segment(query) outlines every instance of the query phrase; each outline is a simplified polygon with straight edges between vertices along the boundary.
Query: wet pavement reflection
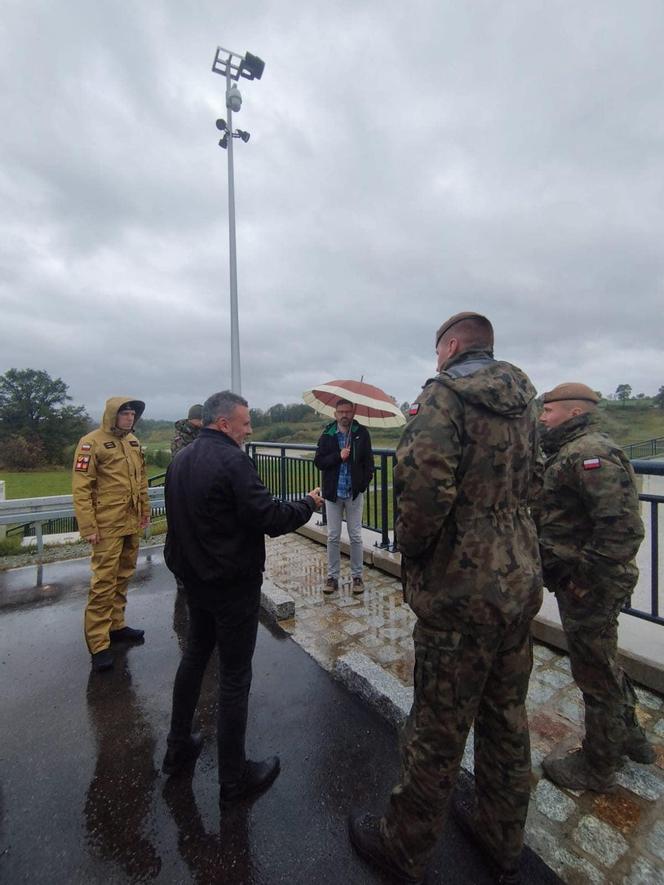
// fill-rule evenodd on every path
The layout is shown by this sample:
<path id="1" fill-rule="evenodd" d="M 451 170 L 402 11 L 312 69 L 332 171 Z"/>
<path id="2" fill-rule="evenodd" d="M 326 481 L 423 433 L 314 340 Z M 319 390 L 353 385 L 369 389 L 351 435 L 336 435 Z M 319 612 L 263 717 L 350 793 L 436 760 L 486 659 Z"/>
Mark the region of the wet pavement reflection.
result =
<path id="1" fill-rule="evenodd" d="M 128 607 L 129 623 L 146 630 L 146 644 L 118 649 L 114 671 L 92 675 L 81 631 L 89 563 L 80 561 L 43 566 L 42 582 L 59 588 L 57 595 L 36 586 L 35 568 L 0 575 L 0 702 L 3 710 L 0 725 L 0 880 L 10 883 L 94 885 L 98 883 L 227 883 L 231 885 L 372 885 L 387 881 L 354 856 L 346 835 L 346 817 L 352 807 L 380 811 L 397 776 L 397 736 L 389 725 L 336 682 L 279 627 L 260 625 L 249 714 L 248 751 L 254 759 L 278 752 L 283 771 L 268 794 L 223 814 L 219 811 L 215 744 L 216 658 L 204 680 L 198 722 L 206 741 L 192 777 L 167 780 L 160 771 L 170 713 L 172 686 L 186 626 L 186 610 L 159 550 L 141 556 Z M 488 883 L 483 863 L 451 824 L 433 862 L 429 882 Z M 331 619 L 328 632 L 343 634 L 353 617 L 323 602 Z M 528 882 L 554 882 L 549 871 L 529 854 Z M 367 599 L 366 608 L 377 618 L 381 607 Z M 317 609 L 312 590 L 310 609 Z"/>

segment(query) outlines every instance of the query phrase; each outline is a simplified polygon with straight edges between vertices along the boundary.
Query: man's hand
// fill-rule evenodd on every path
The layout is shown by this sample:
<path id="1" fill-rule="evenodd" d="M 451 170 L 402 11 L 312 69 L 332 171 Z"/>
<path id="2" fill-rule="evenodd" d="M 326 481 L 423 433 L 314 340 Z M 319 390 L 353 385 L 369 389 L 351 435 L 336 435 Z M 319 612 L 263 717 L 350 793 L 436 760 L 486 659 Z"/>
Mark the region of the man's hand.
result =
<path id="1" fill-rule="evenodd" d="M 149 525 L 150 521 L 150 515 L 146 515 L 141 517 L 140 524 L 140 528 L 143 530 Z"/>
<path id="2" fill-rule="evenodd" d="M 347 461 L 350 456 L 351 451 L 350 447 L 345 447 L 340 450 L 340 455 L 343 462 Z"/>
<path id="3" fill-rule="evenodd" d="M 95 545 L 100 539 L 99 533 L 98 532 L 87 536 L 85 536 L 85 540 L 89 543 L 93 545 Z"/>
<path id="4" fill-rule="evenodd" d="M 315 503 L 315 507 L 317 510 L 322 506 L 323 500 L 320 487 L 318 487 L 308 493 L 308 496 L 312 498 Z"/>

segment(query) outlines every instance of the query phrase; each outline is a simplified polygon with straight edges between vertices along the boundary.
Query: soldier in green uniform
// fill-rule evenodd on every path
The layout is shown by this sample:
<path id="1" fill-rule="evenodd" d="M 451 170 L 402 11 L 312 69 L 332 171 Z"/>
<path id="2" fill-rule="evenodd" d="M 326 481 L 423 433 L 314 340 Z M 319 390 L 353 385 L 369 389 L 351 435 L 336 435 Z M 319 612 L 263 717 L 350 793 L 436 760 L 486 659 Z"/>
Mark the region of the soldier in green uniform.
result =
<path id="1" fill-rule="evenodd" d="M 615 775 L 624 754 L 641 763 L 654 762 L 655 754 L 635 716 L 635 692 L 629 679 L 617 662 L 617 632 L 619 611 L 629 599 L 639 574 L 633 561 L 644 535 L 633 469 L 621 448 L 600 430 L 596 412 L 599 396 L 585 384 L 565 383 L 544 394 L 541 421 L 546 429 L 542 436 L 542 446 L 547 457 L 542 495 L 537 510 L 544 577 L 547 588 L 556 594 L 562 622 L 568 644 L 572 673 L 584 697 L 586 733 L 582 748 L 557 759 L 555 751 L 542 762 L 545 774 L 558 785 L 571 789 L 603 791 L 615 788 Z"/>
<path id="2" fill-rule="evenodd" d="M 532 663 L 531 621 L 541 605 L 542 581 L 536 530 L 529 510 L 538 455 L 535 391 L 527 376 L 517 367 L 493 358 L 493 328 L 487 318 L 473 312 L 454 315 L 438 329 L 435 340 L 439 374 L 428 380 L 410 411 L 411 416 L 398 447 L 394 479 L 397 496 L 396 536 L 401 555 L 405 598 L 418 617 L 414 631 L 415 656 L 414 701 L 402 738 L 402 772 L 382 819 L 365 813 L 349 817 L 350 837 L 358 853 L 402 882 L 420 882 L 444 825 L 470 727 L 475 724 L 476 805 L 472 813 L 457 800 L 454 811 L 492 865 L 499 882 L 516 882 L 529 799 L 531 764 L 525 699 Z"/>
<path id="3" fill-rule="evenodd" d="M 174 425 L 176 432 L 171 442 L 171 452 L 172 456 L 192 442 L 198 437 L 202 424 L 202 404 L 195 404 L 190 407 L 187 418 L 176 421 Z"/>

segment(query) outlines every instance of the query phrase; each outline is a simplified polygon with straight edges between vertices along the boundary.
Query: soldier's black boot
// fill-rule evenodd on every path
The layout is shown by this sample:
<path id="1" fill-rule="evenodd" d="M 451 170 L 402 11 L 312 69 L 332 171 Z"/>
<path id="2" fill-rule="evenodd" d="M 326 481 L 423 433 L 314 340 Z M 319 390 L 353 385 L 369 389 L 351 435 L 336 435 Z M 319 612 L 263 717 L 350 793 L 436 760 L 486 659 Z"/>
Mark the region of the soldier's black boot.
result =
<path id="1" fill-rule="evenodd" d="M 140 643 L 144 641 L 144 630 L 133 628 L 126 626 L 119 629 L 109 631 L 109 637 L 111 642 L 129 642 Z"/>
<path id="2" fill-rule="evenodd" d="M 633 761 L 642 764 L 651 764 L 655 762 L 657 757 L 654 748 L 647 738 L 644 731 L 639 725 L 629 728 L 623 745 L 623 754 L 628 756 Z"/>
<path id="3" fill-rule="evenodd" d="M 112 669 L 114 665 L 114 660 L 112 652 L 108 648 L 91 655 L 92 669 L 95 672 L 101 672 Z"/>
<path id="4" fill-rule="evenodd" d="M 387 853 L 380 830 L 380 822 L 379 818 L 369 813 L 349 814 L 349 834 L 351 843 L 359 855 L 364 859 L 388 874 L 396 881 L 418 885 L 424 880 L 414 878 L 402 870 Z"/>
<path id="5" fill-rule="evenodd" d="M 496 885 L 520 885 L 522 881 L 518 864 L 508 864 L 502 863 L 477 826 L 474 818 L 475 806 L 474 801 L 466 791 L 462 792 L 456 788 L 453 799 L 452 812 L 455 821 L 466 836 L 470 838 L 479 849 L 484 859 L 492 872 Z"/>
<path id="6" fill-rule="evenodd" d="M 277 755 L 258 762 L 247 760 L 242 776 L 234 781 L 223 781 L 220 785 L 220 806 L 223 807 L 247 799 L 256 797 L 266 791 L 272 784 L 280 772 L 280 760 Z"/>
<path id="7" fill-rule="evenodd" d="M 191 734 L 187 742 L 168 748 L 165 755 L 162 765 L 162 771 L 169 776 L 178 774 L 187 768 L 192 767 L 200 754 L 203 744 L 203 738 L 201 732 Z"/>

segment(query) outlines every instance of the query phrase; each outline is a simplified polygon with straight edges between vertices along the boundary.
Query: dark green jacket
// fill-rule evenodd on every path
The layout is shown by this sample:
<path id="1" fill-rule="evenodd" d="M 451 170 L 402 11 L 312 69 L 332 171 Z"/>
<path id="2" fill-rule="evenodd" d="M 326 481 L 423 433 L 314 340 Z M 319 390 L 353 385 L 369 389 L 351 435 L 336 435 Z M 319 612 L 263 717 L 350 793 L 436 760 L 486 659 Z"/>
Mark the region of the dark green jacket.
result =
<path id="1" fill-rule="evenodd" d="M 543 434 L 542 447 L 547 455 L 542 496 L 537 508 L 540 543 L 546 586 L 553 591 L 571 578 L 578 587 L 605 586 L 607 594 L 618 596 L 631 592 L 638 578 L 638 570 L 633 561 L 644 536 L 634 472 L 624 452 L 600 428 L 596 416 L 588 413 L 576 417 Z"/>
<path id="2" fill-rule="evenodd" d="M 454 360 L 443 372 L 428 381 L 416 402 L 417 413 L 409 420 L 398 447 L 394 479 L 397 496 L 396 539 L 402 554 L 402 573 L 406 600 L 420 619 L 433 628 L 480 634 L 499 626 L 531 619 L 540 607 L 542 583 L 536 531 L 530 507 L 537 456 L 537 435 L 534 388 L 525 374 L 514 365 L 494 360 L 488 351 L 467 351 Z"/>

